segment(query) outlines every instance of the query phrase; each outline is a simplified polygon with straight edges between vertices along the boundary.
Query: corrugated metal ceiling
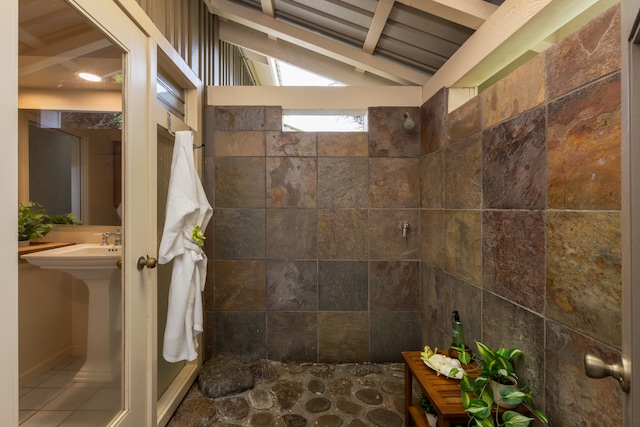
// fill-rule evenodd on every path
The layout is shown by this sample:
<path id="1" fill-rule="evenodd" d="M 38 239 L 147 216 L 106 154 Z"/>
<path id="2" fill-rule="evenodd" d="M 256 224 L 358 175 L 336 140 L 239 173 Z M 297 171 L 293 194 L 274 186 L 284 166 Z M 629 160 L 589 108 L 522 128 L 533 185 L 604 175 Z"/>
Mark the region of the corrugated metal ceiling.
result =
<path id="1" fill-rule="evenodd" d="M 469 12 L 474 19 L 464 19 L 464 13 L 459 13 L 461 22 L 472 22 L 465 25 L 434 13 L 429 13 L 431 0 L 405 0 L 401 1 L 387 0 L 206 0 L 211 10 L 245 10 L 248 15 L 238 20 L 260 20 L 260 15 L 322 37 L 332 42 L 336 42 L 398 66 L 404 67 L 423 76 L 425 80 L 439 69 L 474 32 L 478 25 L 498 7 L 494 4 L 500 0 L 487 1 L 477 0 L 465 3 L 479 5 L 481 12 Z M 400 78 L 393 84 L 420 84 L 405 80 L 420 80 L 419 76 L 412 79 Z M 445 6 L 433 8 L 435 13 Z M 241 48 L 252 49 L 249 43 Z M 444 16 L 455 16 L 455 11 Z"/>

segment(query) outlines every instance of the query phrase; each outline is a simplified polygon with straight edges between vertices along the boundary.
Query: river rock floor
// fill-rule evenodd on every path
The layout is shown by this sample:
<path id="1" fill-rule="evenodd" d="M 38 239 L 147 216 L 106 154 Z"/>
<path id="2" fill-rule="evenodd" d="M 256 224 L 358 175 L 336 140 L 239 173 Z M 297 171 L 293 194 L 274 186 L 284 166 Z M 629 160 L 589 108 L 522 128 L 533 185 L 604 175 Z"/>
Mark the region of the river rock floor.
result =
<path id="1" fill-rule="evenodd" d="M 262 370 L 266 375 L 256 375 L 253 387 L 242 392 L 216 398 L 209 398 L 202 393 L 197 380 L 177 409 L 167 426 L 172 427 L 302 427 L 309 426 L 332 427 L 365 427 L 369 426 L 400 427 L 404 425 L 404 363 L 379 364 L 365 363 L 332 364 L 312 363 L 288 363 L 265 361 Z"/>

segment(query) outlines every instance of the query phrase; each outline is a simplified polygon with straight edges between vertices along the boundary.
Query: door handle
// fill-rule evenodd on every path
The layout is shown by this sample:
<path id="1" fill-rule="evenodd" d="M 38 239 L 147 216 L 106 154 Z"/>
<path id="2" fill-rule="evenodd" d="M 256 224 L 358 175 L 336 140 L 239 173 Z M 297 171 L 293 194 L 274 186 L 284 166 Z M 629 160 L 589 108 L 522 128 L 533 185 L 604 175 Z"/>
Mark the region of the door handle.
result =
<path id="1" fill-rule="evenodd" d="M 157 263 L 157 259 L 150 257 L 147 254 L 146 258 L 142 256 L 138 258 L 137 262 L 137 266 L 138 270 L 142 270 L 145 267 L 152 269 L 156 267 Z"/>
<path id="2" fill-rule="evenodd" d="M 622 364 L 617 363 L 607 364 L 599 357 L 589 353 L 587 353 L 584 358 L 585 372 L 588 377 L 598 379 L 610 376 L 618 381 L 622 390 L 626 393 L 630 392 L 631 380 L 629 370 L 624 367 L 624 360 Z"/>

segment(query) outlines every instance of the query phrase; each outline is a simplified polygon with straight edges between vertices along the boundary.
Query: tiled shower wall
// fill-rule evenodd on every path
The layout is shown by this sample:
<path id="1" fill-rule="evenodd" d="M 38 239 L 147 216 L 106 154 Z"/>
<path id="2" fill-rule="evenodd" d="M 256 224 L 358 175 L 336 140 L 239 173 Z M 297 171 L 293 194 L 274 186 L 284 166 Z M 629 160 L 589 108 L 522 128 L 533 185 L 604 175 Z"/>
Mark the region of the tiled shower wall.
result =
<path id="1" fill-rule="evenodd" d="M 206 332 L 205 341 L 207 355 L 232 354 L 249 359 L 266 358 L 285 361 L 324 362 L 400 361 L 400 351 L 420 348 L 420 249 L 419 244 L 420 190 L 419 167 L 421 151 L 419 126 L 412 130 L 404 130 L 401 125 L 405 111 L 419 118 L 419 108 L 370 108 L 369 113 L 369 131 L 357 133 L 321 132 L 282 132 L 282 109 L 274 107 L 232 107 L 210 106 L 206 108 L 205 187 L 214 208 L 213 232 L 205 247 L 210 260 L 205 299 Z M 402 234 L 401 223 L 406 220 L 411 226 L 405 239 Z"/>
<path id="2" fill-rule="evenodd" d="M 423 106 L 423 142 L 421 231 L 422 235 L 422 342 L 441 347 L 450 345 L 450 312 L 460 310 L 469 345 L 478 340 L 492 346 L 519 347 L 527 354 L 520 367 L 522 378 L 534 389 L 553 426 L 622 425 L 621 391 L 613 379 L 591 380 L 584 375 L 583 358 L 586 352 L 594 353 L 611 363 L 620 361 L 621 337 L 621 180 L 620 117 L 621 99 L 619 7 L 615 7 L 536 57 L 452 113 L 446 114 L 446 91 L 439 92 Z"/>

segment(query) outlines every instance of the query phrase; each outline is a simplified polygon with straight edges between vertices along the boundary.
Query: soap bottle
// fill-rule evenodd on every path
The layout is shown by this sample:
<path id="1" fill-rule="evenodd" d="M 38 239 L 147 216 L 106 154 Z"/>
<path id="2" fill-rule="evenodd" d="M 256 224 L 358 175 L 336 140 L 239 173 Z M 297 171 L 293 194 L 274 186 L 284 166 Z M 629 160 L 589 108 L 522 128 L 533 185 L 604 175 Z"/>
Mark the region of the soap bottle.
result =
<path id="1" fill-rule="evenodd" d="M 452 347 L 460 348 L 465 349 L 465 342 L 463 325 L 460 318 L 458 311 L 453 311 L 452 320 L 452 339 L 453 337 Z"/>

